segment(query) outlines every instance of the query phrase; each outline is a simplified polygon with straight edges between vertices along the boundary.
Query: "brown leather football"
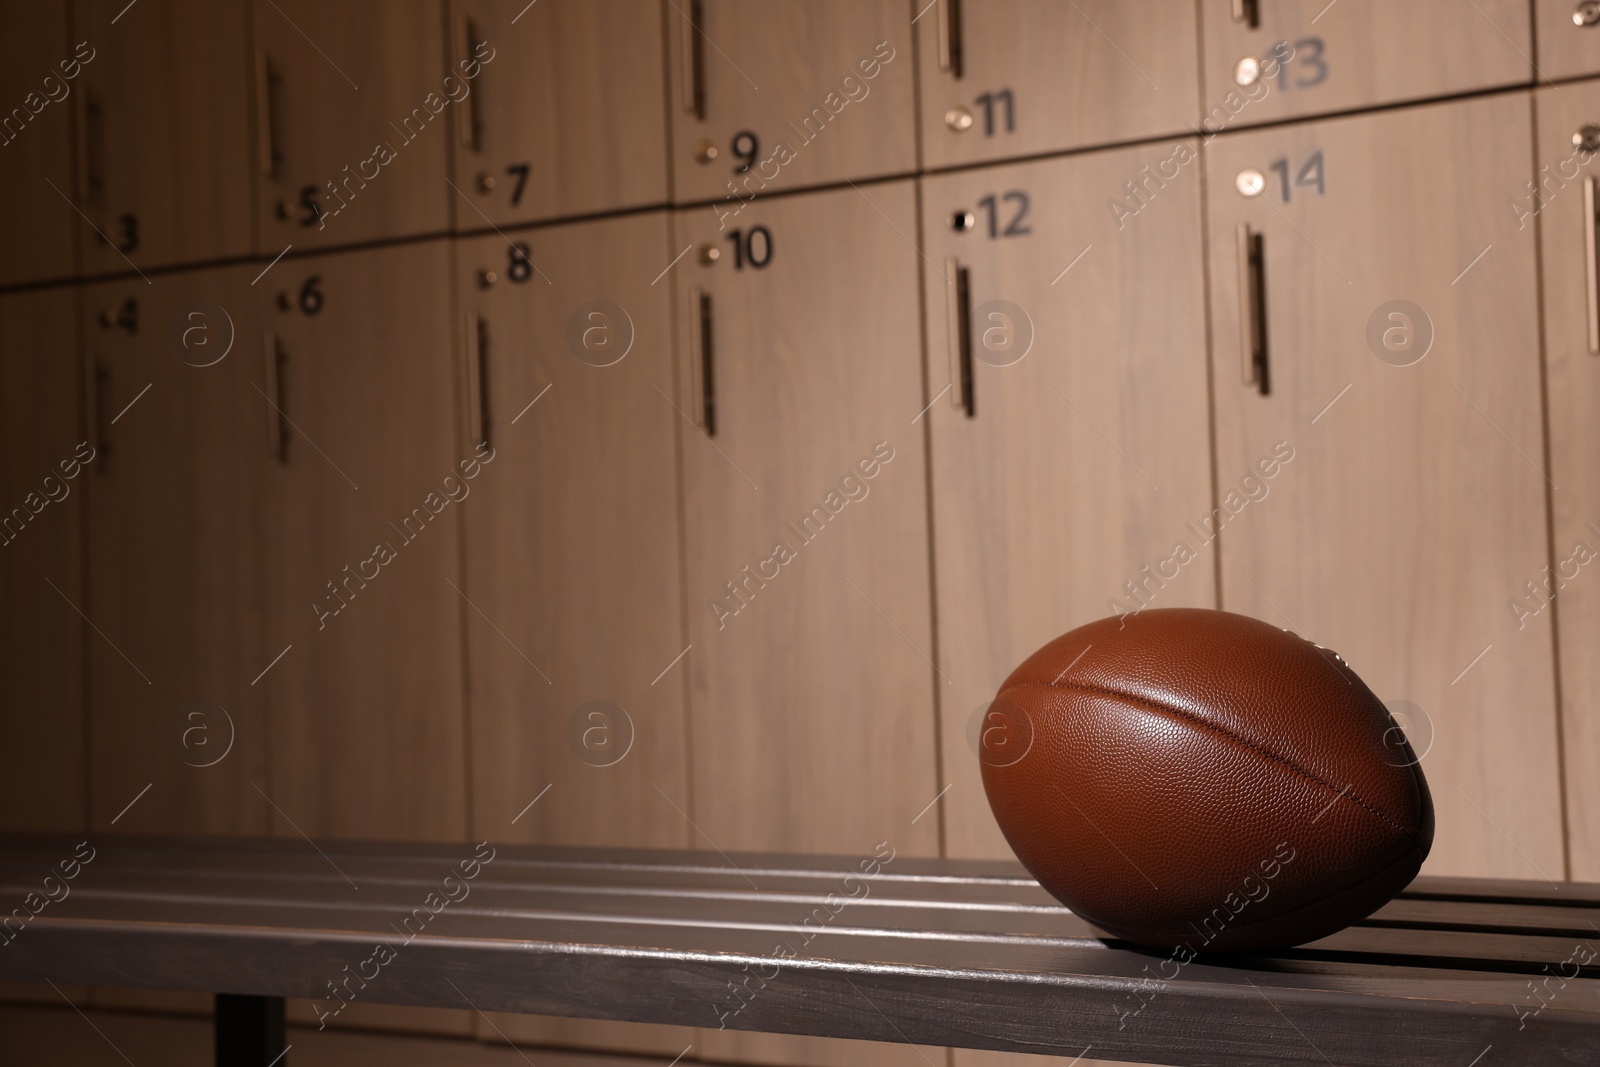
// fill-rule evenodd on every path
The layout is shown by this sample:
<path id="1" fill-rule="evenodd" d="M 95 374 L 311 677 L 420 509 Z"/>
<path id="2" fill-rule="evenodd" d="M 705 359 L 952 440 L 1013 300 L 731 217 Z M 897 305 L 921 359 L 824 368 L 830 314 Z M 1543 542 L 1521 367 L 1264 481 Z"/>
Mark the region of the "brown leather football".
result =
<path id="1" fill-rule="evenodd" d="M 1382 703 L 1336 654 L 1269 624 L 1240 615 L 1201 609 L 1165 609 L 1098 621 L 1059 637 L 1028 658 L 1007 678 L 986 715 L 979 749 L 985 788 L 996 819 L 1018 858 L 1048 891 L 1086 920 L 1116 937 L 1154 948 L 1199 952 L 1287 947 L 1328 935 L 1372 913 L 1412 880 L 1431 847 L 1434 826 L 1432 800 L 1409 743 Z"/>

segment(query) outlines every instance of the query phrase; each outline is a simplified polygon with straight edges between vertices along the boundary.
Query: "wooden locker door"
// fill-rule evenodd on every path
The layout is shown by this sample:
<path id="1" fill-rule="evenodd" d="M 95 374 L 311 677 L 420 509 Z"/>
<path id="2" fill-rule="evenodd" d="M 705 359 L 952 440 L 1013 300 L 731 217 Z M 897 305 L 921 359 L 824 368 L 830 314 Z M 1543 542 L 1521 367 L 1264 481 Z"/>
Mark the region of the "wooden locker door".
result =
<path id="1" fill-rule="evenodd" d="M 73 179 L 73 95 L 81 90 L 80 80 L 86 63 L 91 63 L 100 55 L 93 42 L 69 43 L 66 5 L 36 3 L 31 0 L 0 0 L 0 19 L 7 30 L 0 38 L 0 129 L 0 185 L 9 206 L 5 240 L 0 242 L 0 287 L 37 280 L 69 278 L 75 273 L 76 188 Z"/>
<path id="2" fill-rule="evenodd" d="M 1100 617 L 1150 607 L 1215 606 L 1214 548 L 1192 531 L 1211 511 L 1211 487 L 1198 143 L 1191 140 L 923 179 L 924 282 L 929 390 L 940 397 L 929 410 L 940 668 L 951 684 L 940 692 L 945 781 L 956 783 L 943 801 L 948 856 L 1011 858 L 986 802 L 975 745 L 983 709 L 1014 667 L 1051 638 Z M 1147 178 L 1142 206 L 1125 188 Z"/>
<path id="3" fill-rule="evenodd" d="M 252 785 L 264 781 L 268 725 L 257 675 L 266 665 L 260 585 L 266 426 L 255 385 L 260 376 L 259 335 L 249 284 L 257 269 L 242 267 L 163 276 L 154 286 L 136 278 L 84 288 L 82 325 L 93 394 L 92 448 L 87 615 L 96 632 L 91 646 L 90 765 L 94 828 L 104 832 L 261 834 L 268 826 L 266 807 Z"/>
<path id="4" fill-rule="evenodd" d="M 345 245 L 394 236 L 440 233 L 448 227 L 447 153 L 455 114 L 473 84 L 447 55 L 443 37 L 444 14 L 440 0 L 400 4 L 358 0 L 332 5 L 314 0 L 253 0 L 257 156 L 261 179 L 257 198 L 261 252 L 274 256 L 290 243 L 299 248 Z M 488 43 L 482 55 L 492 64 L 495 49 Z"/>
<path id="5" fill-rule="evenodd" d="M 1576 77 L 1600 71 L 1600 4 L 1578 0 L 1534 0 L 1533 14 L 1537 47 L 1537 73 L 1539 81 Z"/>
<path id="6" fill-rule="evenodd" d="M 0 539 L 0 691 L 12 759 L 7 773 L 0 777 L 0 828 L 68 832 L 86 828 L 84 640 L 94 637 L 79 612 L 86 609 L 82 551 L 84 510 L 94 463 L 84 430 L 76 289 L 70 286 L 8 295 L 0 300 Z"/>
<path id="7" fill-rule="evenodd" d="M 751 202 L 728 230 L 704 207 L 677 215 L 677 246 L 692 249 L 672 268 L 680 305 L 680 385 L 674 398 L 683 439 L 693 798 L 671 798 L 694 818 L 695 847 L 822 852 L 865 858 L 883 841 L 901 855 L 934 855 L 938 849 L 937 778 L 923 429 L 914 420 L 925 403 L 919 359 L 915 186 L 908 181 Z M 784 1063 L 922 1062 L 916 1050 L 707 1029 L 702 1048 L 710 1058 Z"/>
<path id="8" fill-rule="evenodd" d="M 651 284 L 673 255 L 668 214 L 660 212 L 468 240 L 456 246 L 466 377 L 470 383 L 467 439 L 488 439 L 496 454 L 467 505 L 465 582 L 475 838 L 548 844 L 684 848 L 693 832 L 678 809 L 686 795 L 685 666 L 678 522 L 677 415 L 663 397 L 672 389 L 671 288 L 665 280 Z M 479 1035 L 540 1044 L 615 1048 L 675 1057 L 695 1036 L 685 1029 L 499 1014 Z M 527 265 L 508 271 L 514 253 Z"/>
<path id="9" fill-rule="evenodd" d="M 457 231 L 664 203 L 668 200 L 665 82 L 662 7 L 657 0 L 639 0 L 594 4 L 579 0 L 546 0 L 530 7 L 525 0 L 456 0 L 452 7 L 452 57 L 460 62 L 485 40 L 504 52 L 505 61 L 483 66 L 467 102 L 453 151 L 453 207 Z"/>
<path id="10" fill-rule="evenodd" d="M 1202 0 L 1203 77 L 1200 103 L 1206 126 L 1214 130 L 1526 83 L 1533 79 L 1530 16 L 1526 0 L 1477 0 L 1465 5 L 1453 0 L 1344 0 L 1333 5 L 1324 0 Z"/>
<path id="11" fill-rule="evenodd" d="M 786 0 L 755 5 L 734 0 L 683 0 L 669 4 L 667 34 L 674 193 L 677 202 L 718 201 L 722 211 L 733 211 L 763 191 L 908 173 L 916 168 L 913 59 L 911 11 L 904 0 Z"/>
<path id="12" fill-rule="evenodd" d="M 130 261 L 145 268 L 247 255 L 254 247 L 246 10 L 243 0 L 157 0 L 128 9 L 126 0 L 87 0 L 74 5 L 74 39 L 103 42 L 98 61 L 85 66 L 78 101 L 84 153 L 79 167 L 81 204 L 91 224 L 79 227 L 85 273 L 124 273 Z"/>
<path id="13" fill-rule="evenodd" d="M 1241 510 L 1221 536 L 1222 607 L 1273 621 L 1339 653 L 1392 708 L 1399 701 L 1439 813 L 1428 873 L 1561 878 L 1563 869 L 1551 632 L 1547 615 L 1520 631 L 1506 601 L 1543 572 L 1547 551 L 1534 245 L 1508 206 L 1525 190 L 1531 153 L 1529 94 L 1518 93 L 1218 138 L 1208 146 L 1207 168 L 1218 484 L 1226 508 L 1230 488 Z M 1269 500 L 1249 502 L 1238 479 L 1269 454 L 1284 462 Z M 1263 359 L 1252 360 L 1249 321 L 1265 330 Z M 1461 155 L 1466 143 L 1494 143 L 1495 151 Z"/>
<path id="14" fill-rule="evenodd" d="M 1597 273 L 1594 183 L 1600 167 L 1594 160 L 1594 136 L 1585 129 L 1600 123 L 1600 84 L 1587 83 L 1536 92 L 1539 182 L 1544 192 L 1536 214 L 1541 245 L 1549 427 L 1553 558 L 1550 572 L 1526 575 L 1534 584 L 1513 589 L 1508 607 L 1529 629 L 1557 618 L 1570 876 L 1579 881 L 1600 881 L 1600 667 L 1594 654 L 1600 639 L 1600 596 L 1594 588 L 1593 560 L 1600 549 L 1600 436 L 1593 415 L 1600 402 L 1600 327 L 1596 327 Z M 1527 234 L 1534 230 L 1534 203 L 1523 198 L 1518 214 Z M 1590 138 L 1589 146 L 1575 146 L 1574 138 Z"/>
<path id="15" fill-rule="evenodd" d="M 1044 0 L 941 0 L 916 19 L 923 163 L 931 168 L 1136 140 L 1192 130 L 1197 126 L 1198 31 L 1196 6 L 1188 0 L 1169 0 L 1137 5 L 1099 0 L 1068 5 Z"/>
<path id="16" fill-rule="evenodd" d="M 449 247 L 436 241 L 281 262 L 265 279 L 265 334 L 256 339 L 256 359 L 264 363 L 263 409 L 272 407 L 281 442 L 270 472 L 269 653 L 287 652 L 266 675 L 272 713 L 272 798 L 285 815 L 273 820 L 273 832 L 293 834 L 288 819 L 312 836 L 414 840 L 461 840 L 466 833 L 460 624 L 460 507 L 446 495 L 445 477 L 462 486 L 458 463 L 475 460 L 458 433 Z"/>

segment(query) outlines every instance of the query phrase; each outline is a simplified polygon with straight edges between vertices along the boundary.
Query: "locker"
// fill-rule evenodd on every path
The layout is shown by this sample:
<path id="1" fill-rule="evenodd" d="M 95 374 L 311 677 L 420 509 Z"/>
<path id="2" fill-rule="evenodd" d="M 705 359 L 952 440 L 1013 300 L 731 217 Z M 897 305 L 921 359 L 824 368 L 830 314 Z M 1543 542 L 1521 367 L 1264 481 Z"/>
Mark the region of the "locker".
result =
<path id="1" fill-rule="evenodd" d="M 262 441 L 266 425 L 256 390 L 257 321 L 248 285 L 255 269 L 240 267 L 170 275 L 154 286 L 136 278 L 85 287 L 82 320 L 92 421 L 88 438 L 97 458 L 90 466 L 89 583 L 86 614 L 97 631 L 91 651 L 90 764 L 94 829 L 111 832 L 260 834 L 268 827 L 254 783 L 264 782 L 267 727 L 261 687 L 250 684 L 266 664 L 261 631 Z"/>
<path id="2" fill-rule="evenodd" d="M 1537 80 L 1542 82 L 1600 72 L 1600 4 L 1578 0 L 1535 0 L 1533 11 L 1537 49 Z"/>
<path id="3" fill-rule="evenodd" d="M 7 32 L 0 36 L 0 132 L 0 189 L 4 189 L 14 209 L 8 213 L 6 240 L 0 243 L 0 286 L 40 280 L 69 278 L 76 272 L 75 231 L 79 217 L 73 167 L 73 95 L 81 91 L 81 73 L 102 54 L 91 41 L 70 42 L 65 6 L 5 0 L 0 9 Z"/>
<path id="4" fill-rule="evenodd" d="M 1131 6 L 1108 0 L 1067 5 L 1040 0 L 940 0 L 916 16 L 923 166 L 935 168 L 1190 132 L 1198 125 L 1198 30 L 1195 4 L 1177 0 Z"/>
<path id="5" fill-rule="evenodd" d="M 461 651 L 460 543 L 461 503 L 483 466 L 476 450 L 463 448 L 456 421 L 450 254 L 446 241 L 281 261 L 259 282 L 263 333 L 256 337 L 253 356 L 265 396 L 257 398 L 272 424 L 259 448 L 268 456 L 267 497 L 272 526 L 268 548 L 267 653 L 280 658 L 261 680 L 271 705 L 272 833 L 419 840 L 461 840 L 467 833 Z"/>
<path id="6" fill-rule="evenodd" d="M 394 6 L 370 0 L 333 5 L 306 0 L 255 0 L 253 7 L 255 131 L 257 136 L 259 251 L 274 256 L 290 244 L 303 250 L 399 236 L 441 233 L 449 226 L 447 154 L 453 125 L 485 64 L 492 64 L 499 55 L 494 42 L 483 41 L 471 60 L 446 58 L 443 6 L 436 0 Z"/>
<path id="7" fill-rule="evenodd" d="M 1556 879 L 1564 873 L 1550 614 L 1519 628 L 1506 603 L 1545 568 L 1547 547 L 1534 244 L 1507 205 L 1525 192 L 1532 151 L 1528 94 L 1509 94 L 1218 138 L 1206 147 L 1218 492 L 1241 510 L 1221 535 L 1221 606 L 1275 622 L 1341 654 L 1399 716 L 1422 760 L 1439 816 L 1429 872 Z M 1255 502 L 1241 477 L 1270 455 L 1283 464 L 1270 498 Z M 1458 146 L 1486 136 L 1497 151 L 1462 156 Z"/>
<path id="8" fill-rule="evenodd" d="M 4 828 L 69 832 L 86 827 L 84 666 L 86 637 L 94 637 L 78 612 L 86 608 L 82 555 L 84 508 L 93 460 L 84 432 L 77 316 L 78 292 L 69 286 L 0 297 L 0 493 L 0 597 L 6 608 L 0 619 L 0 695 L 12 752 L 20 754 L 0 783 L 0 823 Z"/>
<path id="9" fill-rule="evenodd" d="M 915 187 L 903 181 L 799 196 L 756 200 L 724 231 L 705 208 L 678 213 L 676 249 L 685 253 L 671 270 L 679 302 L 678 392 L 659 401 L 682 423 L 691 725 L 694 841 L 701 848 L 791 850 L 867 856 L 884 840 L 899 854 L 933 854 L 938 849 L 936 760 L 924 446 L 918 411 L 925 405 L 919 354 Z M 859 1063 L 862 1051 L 852 1044 L 706 1030 L 702 1042 L 708 1056 L 742 1062 Z M 921 1063 L 915 1050 L 873 1048 L 872 1059 Z"/>
<path id="10" fill-rule="evenodd" d="M 1528 4 L 1512 0 L 1476 0 L 1467 6 L 1451 0 L 1412 0 L 1403 4 L 1374 0 L 1202 0 L 1203 79 L 1200 103 L 1206 127 L 1215 130 L 1527 83 L 1533 76 Z"/>
<path id="11" fill-rule="evenodd" d="M 922 188 L 927 376 L 934 401 L 928 412 L 940 669 L 950 682 L 940 693 L 945 780 L 956 783 L 944 799 L 947 855 L 1000 858 L 1012 856 L 989 811 L 980 777 L 977 741 L 988 703 L 1010 670 L 1051 638 L 1094 619 L 1156 607 L 1215 606 L 1215 537 L 1204 528 L 1211 504 L 1198 141 L 1191 140 L 924 178 Z"/>
<path id="12" fill-rule="evenodd" d="M 452 56 L 465 60 L 483 40 L 504 47 L 509 61 L 483 66 L 465 106 L 466 121 L 458 122 L 453 152 L 453 208 L 458 232 L 667 202 L 668 196 L 665 82 L 662 7 L 656 0 L 635 0 L 597 5 L 575 0 L 548 0 L 530 7 L 525 0 L 457 0 L 452 6 Z"/>
<path id="13" fill-rule="evenodd" d="M 467 511 L 465 583 L 475 839 L 684 849 L 694 834 L 680 810 L 686 790 L 684 623 L 682 619 L 677 464 L 678 416 L 672 408 L 671 288 L 658 274 L 672 257 L 669 215 L 665 211 L 464 240 L 456 246 L 467 401 L 464 441 L 488 440 L 497 458 L 479 480 Z M 479 1026 L 480 1036 L 545 1044 L 628 1049 L 673 1057 L 696 1038 L 686 1029 L 506 1015 Z M 525 266 L 506 269 L 514 254 Z"/>
<path id="14" fill-rule="evenodd" d="M 1537 226 L 1542 254 L 1542 282 L 1548 406 L 1553 556 L 1548 571 L 1525 576 L 1532 586 L 1522 585 L 1510 592 L 1507 608 L 1522 627 L 1543 626 L 1550 617 L 1557 620 L 1570 875 L 1574 880 L 1600 881 L 1600 779 L 1600 672 L 1593 654 L 1600 636 L 1600 595 L 1593 587 L 1593 554 L 1600 546 L 1600 465 L 1600 439 L 1592 423 L 1600 382 L 1600 327 L 1597 322 L 1596 200 L 1594 151 L 1600 148 L 1600 86 L 1588 83 L 1536 92 L 1539 203 L 1520 197 L 1515 206 L 1524 241 Z"/>
<path id="15" fill-rule="evenodd" d="M 243 1 L 160 0 L 129 8 L 124 0 L 91 0 L 74 6 L 74 39 L 102 42 L 99 58 L 85 67 L 76 99 L 82 139 L 79 192 L 88 223 L 78 228 L 85 273 L 125 273 L 130 260 L 142 269 L 247 255 L 253 250 L 254 176 L 250 162 L 247 14 Z"/>
<path id="16" fill-rule="evenodd" d="M 678 203 L 716 201 L 721 212 L 733 212 L 767 190 L 835 183 L 913 171 L 916 165 L 911 11 L 903 0 L 811 0 L 752 5 L 732 0 L 688 0 L 668 4 L 667 31 L 674 194 Z"/>

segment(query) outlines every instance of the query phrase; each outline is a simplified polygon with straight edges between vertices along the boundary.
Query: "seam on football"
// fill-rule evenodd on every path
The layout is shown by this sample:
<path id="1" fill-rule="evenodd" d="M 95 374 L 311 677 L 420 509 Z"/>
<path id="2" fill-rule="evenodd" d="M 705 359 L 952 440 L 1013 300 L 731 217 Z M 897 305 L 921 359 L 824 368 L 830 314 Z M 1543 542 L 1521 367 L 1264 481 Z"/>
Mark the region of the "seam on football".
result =
<path id="1" fill-rule="evenodd" d="M 1041 682 L 1019 682 L 997 695 L 997 700 L 1014 690 L 1024 688 L 1041 688 L 1050 690 L 1101 695 L 1125 701 L 1158 712 L 1169 714 L 1216 734 L 1282 765 L 1304 778 L 1348 798 L 1415 844 L 1419 844 L 1416 831 L 1409 831 L 1366 801 L 1349 786 L 1340 789 L 1313 773 L 1245 738 L 1239 736 L 1217 724 L 1209 722 L 1185 710 L 1132 694 L 1101 687 L 1076 684 L 1071 685 Z"/>

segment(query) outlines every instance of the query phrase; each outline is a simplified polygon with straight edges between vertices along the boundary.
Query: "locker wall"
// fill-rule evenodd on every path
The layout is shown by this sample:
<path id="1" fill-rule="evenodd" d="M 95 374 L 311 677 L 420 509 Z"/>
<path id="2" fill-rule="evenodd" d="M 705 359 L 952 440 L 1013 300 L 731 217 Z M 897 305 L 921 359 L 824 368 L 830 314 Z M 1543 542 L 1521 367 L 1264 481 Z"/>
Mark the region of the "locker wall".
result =
<path id="1" fill-rule="evenodd" d="M 1600 15 L 1570 1 L 1160 0 L 1150 5 L 1032 1 L 434 0 L 329 5 L 287 0 L 75 0 L 59 6 L 5 2 L 0 184 L 13 207 L 0 248 L 1 489 L 28 520 L 0 544 L 5 726 L 27 763 L 5 786 L 0 822 L 15 828 L 475 841 L 861 852 L 884 840 L 904 855 L 1009 856 L 982 796 L 973 746 L 995 686 L 1016 662 L 1058 632 L 1108 614 L 1190 604 L 1250 613 L 1339 651 L 1390 705 L 1418 748 L 1440 815 L 1429 873 L 1599 879 L 1595 553 L 1600 552 L 1593 418 L 1600 324 L 1593 157 L 1600 151 Z M 365 1029 L 736 1064 L 980 1063 L 996 1056 L 717 1031 L 615 1024 L 354 1005 L 329 1027 L 346 1037 Z M 69 993 L 103 1008 L 203 1014 L 204 999 L 103 989 Z"/>

